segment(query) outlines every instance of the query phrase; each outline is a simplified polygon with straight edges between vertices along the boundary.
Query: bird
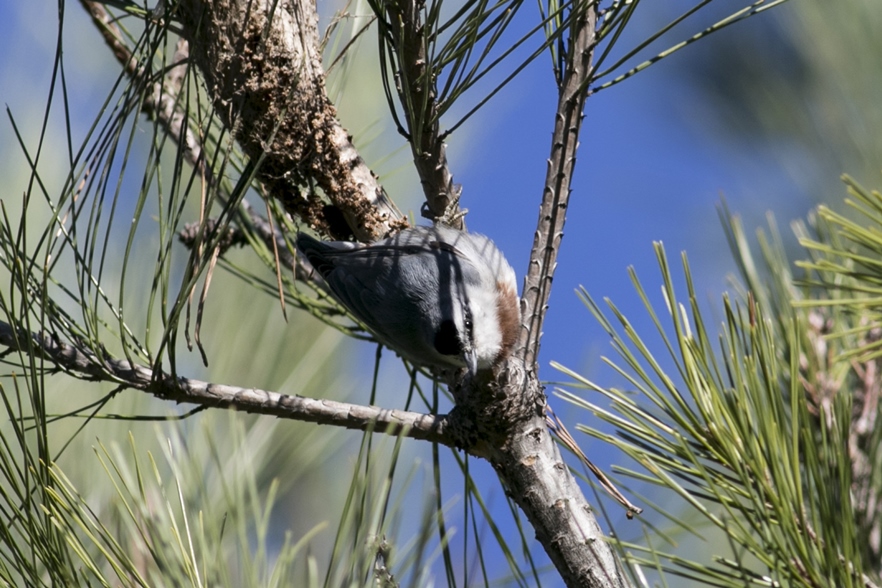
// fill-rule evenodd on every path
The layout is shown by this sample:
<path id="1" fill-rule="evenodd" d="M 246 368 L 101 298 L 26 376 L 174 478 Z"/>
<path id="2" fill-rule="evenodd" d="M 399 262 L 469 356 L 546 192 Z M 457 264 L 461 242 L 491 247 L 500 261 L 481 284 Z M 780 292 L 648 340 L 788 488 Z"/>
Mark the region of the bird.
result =
<path id="1" fill-rule="evenodd" d="M 305 233 L 298 234 L 296 245 L 312 267 L 324 280 L 333 296 L 373 333 L 380 342 L 415 364 L 445 370 L 466 368 L 471 376 L 499 365 L 511 354 L 519 333 L 520 313 L 515 272 L 502 253 L 488 237 L 439 225 L 408 228 L 388 238 L 365 244 L 343 241 L 320 241 Z"/>

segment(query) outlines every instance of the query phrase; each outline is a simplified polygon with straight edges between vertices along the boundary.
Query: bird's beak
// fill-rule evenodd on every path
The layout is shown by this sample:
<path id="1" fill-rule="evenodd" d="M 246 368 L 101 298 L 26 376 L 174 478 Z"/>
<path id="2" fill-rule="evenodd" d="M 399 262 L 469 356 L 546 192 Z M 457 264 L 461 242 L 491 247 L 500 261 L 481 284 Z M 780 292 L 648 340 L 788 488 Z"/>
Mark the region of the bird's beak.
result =
<path id="1" fill-rule="evenodd" d="M 477 354 L 474 349 L 468 349 L 463 354 L 469 373 L 472 377 L 476 376 L 478 369 Z"/>

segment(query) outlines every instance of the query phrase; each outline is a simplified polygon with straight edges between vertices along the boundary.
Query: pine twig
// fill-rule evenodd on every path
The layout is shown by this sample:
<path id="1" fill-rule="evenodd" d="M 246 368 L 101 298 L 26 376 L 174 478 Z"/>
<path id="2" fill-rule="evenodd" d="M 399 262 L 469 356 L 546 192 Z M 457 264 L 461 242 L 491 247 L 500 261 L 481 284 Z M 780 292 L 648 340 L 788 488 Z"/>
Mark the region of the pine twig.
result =
<path id="1" fill-rule="evenodd" d="M 120 359 L 103 358 L 46 334 L 18 332 L 8 323 L 0 321 L 0 344 L 12 350 L 22 352 L 49 360 L 59 368 L 79 377 L 95 381 L 104 381 L 147 392 L 165 400 L 218 408 L 233 408 L 240 411 L 320 424 L 337 426 L 355 430 L 376 432 L 436 442 L 448 446 L 453 446 L 453 440 L 446 433 L 447 418 L 443 415 L 432 415 L 283 394 L 277 392 L 212 383 L 153 371 L 148 367 Z"/>

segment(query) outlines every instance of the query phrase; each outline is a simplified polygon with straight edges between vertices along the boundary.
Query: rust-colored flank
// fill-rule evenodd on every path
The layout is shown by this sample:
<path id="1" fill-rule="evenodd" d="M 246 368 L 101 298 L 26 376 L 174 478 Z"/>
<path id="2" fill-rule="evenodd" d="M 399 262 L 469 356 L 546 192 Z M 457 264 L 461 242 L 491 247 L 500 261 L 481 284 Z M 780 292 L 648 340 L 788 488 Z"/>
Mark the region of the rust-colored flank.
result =
<path id="1" fill-rule="evenodd" d="M 510 285 L 502 282 L 497 282 L 497 290 L 499 294 L 496 310 L 500 328 L 501 336 L 501 349 L 496 362 L 500 362 L 504 360 L 510 355 L 517 340 L 520 322 L 519 303 L 516 292 Z"/>

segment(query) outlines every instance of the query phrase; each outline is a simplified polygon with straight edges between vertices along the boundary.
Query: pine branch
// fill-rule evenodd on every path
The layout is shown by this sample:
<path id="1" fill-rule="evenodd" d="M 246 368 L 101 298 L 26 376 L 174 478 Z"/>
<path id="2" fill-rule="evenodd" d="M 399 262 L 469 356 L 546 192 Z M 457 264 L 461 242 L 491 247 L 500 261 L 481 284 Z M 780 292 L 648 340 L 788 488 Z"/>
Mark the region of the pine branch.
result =
<path id="1" fill-rule="evenodd" d="M 514 424 L 503 444 L 496 444 L 497 451 L 489 458 L 514 499 L 524 511 L 536 531 L 537 536 L 568 586 L 618 587 L 631 585 L 611 546 L 606 540 L 580 487 L 564 463 L 546 423 L 544 412 L 545 396 L 538 379 L 537 357 L 541 332 L 562 233 L 588 85 L 592 71 L 591 64 L 595 42 L 597 3 L 587 1 L 574 4 L 568 44 L 567 66 L 563 71 L 545 187 L 521 305 L 522 326 L 519 344 L 500 378 L 499 389 L 504 391 L 504 398 L 473 410 L 492 428 L 501 417 Z M 473 402 L 474 393 L 455 395 L 458 409 Z"/>
<path id="2" fill-rule="evenodd" d="M 426 200 L 422 216 L 458 228 L 463 228 L 463 217 L 458 206 L 461 187 L 455 184 L 447 162 L 445 145 L 439 129 L 436 77 L 428 52 L 430 28 L 424 21 L 425 0 L 397 0 L 389 2 L 375 2 L 371 4 L 380 18 L 380 33 L 391 39 L 389 43 L 396 54 L 393 61 L 397 66 L 394 85 L 404 112 L 409 132 L 407 137 L 411 147 L 415 167 L 420 178 Z"/>
<path id="3" fill-rule="evenodd" d="M 584 107 L 588 96 L 587 88 L 593 72 L 592 64 L 597 14 L 596 3 L 586 0 L 573 9 L 583 11 L 583 16 L 574 23 L 569 46 L 568 64 L 559 91 L 559 98 L 545 183 L 540 209 L 539 220 L 530 257 L 528 272 L 525 278 L 522 305 L 523 328 L 521 334 L 519 354 L 528 370 L 534 369 L 539 350 L 542 327 L 547 308 L 556 261 L 562 238 L 580 133 Z"/>
<path id="4" fill-rule="evenodd" d="M 173 16 L 181 20 L 185 36 L 190 44 L 190 56 L 203 75 L 216 110 L 227 128 L 231 129 L 246 155 L 261 163 L 257 173 L 270 196 L 282 202 L 287 210 L 322 232 L 342 238 L 351 234 L 361 241 L 370 241 L 406 226 L 407 222 L 386 194 L 351 142 L 351 138 L 337 119 L 336 111 L 326 94 L 314 2 L 230 1 L 206 3 L 196 0 L 187 0 L 179 3 Z M 311 185 L 316 185 L 346 222 L 342 227 Z"/>
<path id="5" fill-rule="evenodd" d="M 59 368 L 79 377 L 95 381 L 103 381 L 150 393 L 161 399 L 216 408 L 233 408 L 239 411 L 319 424 L 337 426 L 355 430 L 376 432 L 434 442 L 453 447 L 453 439 L 446 433 L 447 418 L 443 415 L 433 415 L 311 398 L 251 388 L 244 388 L 169 375 L 132 362 L 108 357 L 100 358 L 95 354 L 46 334 L 17 332 L 10 324 L 0 321 L 0 344 L 12 350 L 47 359 Z"/>
<path id="6" fill-rule="evenodd" d="M 174 64 L 163 79 L 152 82 L 146 78 L 144 69 L 140 66 L 127 45 L 115 21 L 100 2 L 92 0 L 80 0 L 82 6 L 87 10 L 106 43 L 131 79 L 138 85 L 148 87 L 142 106 L 144 114 L 155 117 L 169 136 L 173 137 L 181 147 L 182 155 L 204 176 L 209 183 L 214 183 L 211 173 L 205 163 L 201 145 L 188 125 L 188 120 L 179 103 L 179 97 L 183 85 L 187 67 L 186 62 L 189 57 L 187 43 L 182 39 L 178 42 L 174 58 Z"/>

